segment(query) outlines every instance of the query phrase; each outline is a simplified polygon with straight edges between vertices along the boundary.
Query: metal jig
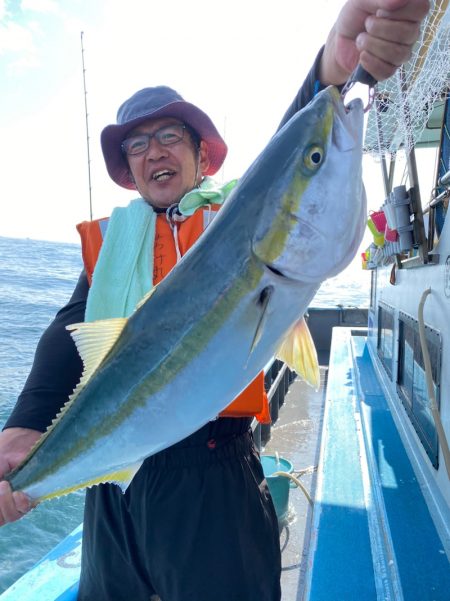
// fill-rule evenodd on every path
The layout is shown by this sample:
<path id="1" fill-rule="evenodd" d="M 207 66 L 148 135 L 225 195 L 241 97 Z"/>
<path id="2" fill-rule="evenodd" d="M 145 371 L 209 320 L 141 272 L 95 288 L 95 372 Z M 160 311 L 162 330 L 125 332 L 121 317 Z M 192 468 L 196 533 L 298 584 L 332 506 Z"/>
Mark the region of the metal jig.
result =
<path id="1" fill-rule="evenodd" d="M 342 89 L 341 94 L 342 101 L 345 103 L 345 98 L 348 93 L 356 83 L 360 83 L 369 87 L 368 98 L 367 104 L 365 105 L 364 112 L 370 111 L 375 99 L 375 87 L 378 81 L 371 75 L 360 65 L 358 65 L 349 78 Z"/>

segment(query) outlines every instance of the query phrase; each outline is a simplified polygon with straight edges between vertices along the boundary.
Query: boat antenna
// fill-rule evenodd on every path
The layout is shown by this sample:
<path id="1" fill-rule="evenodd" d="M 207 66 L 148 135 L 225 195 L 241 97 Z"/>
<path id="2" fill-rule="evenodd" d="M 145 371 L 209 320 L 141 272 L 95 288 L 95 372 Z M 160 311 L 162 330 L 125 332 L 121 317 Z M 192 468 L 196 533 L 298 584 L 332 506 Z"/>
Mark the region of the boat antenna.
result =
<path id="1" fill-rule="evenodd" d="M 84 55 L 83 36 L 85 32 L 81 31 L 81 54 L 82 64 L 83 80 L 84 94 L 85 116 L 86 131 L 87 153 L 88 176 L 89 194 L 89 198 L 90 220 L 92 221 L 93 217 L 92 204 L 92 195 L 91 174 L 90 163 L 91 165 L 90 152 L 90 143 L 89 130 L 88 115 L 87 100 L 86 79 L 85 75 L 86 71 L 85 66 Z"/>

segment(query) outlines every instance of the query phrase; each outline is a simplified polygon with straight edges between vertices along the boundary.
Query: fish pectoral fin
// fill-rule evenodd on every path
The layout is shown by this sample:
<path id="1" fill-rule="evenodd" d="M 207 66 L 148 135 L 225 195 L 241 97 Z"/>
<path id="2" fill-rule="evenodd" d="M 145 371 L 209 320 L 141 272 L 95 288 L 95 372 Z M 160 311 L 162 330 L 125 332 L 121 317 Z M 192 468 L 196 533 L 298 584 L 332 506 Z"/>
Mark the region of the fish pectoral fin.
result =
<path id="1" fill-rule="evenodd" d="M 82 378 L 84 385 L 106 356 L 122 332 L 127 322 L 127 318 L 115 318 L 111 319 L 73 324 L 66 327 L 70 332 L 82 360 L 84 368 Z"/>
<path id="2" fill-rule="evenodd" d="M 318 390 L 320 385 L 320 371 L 316 349 L 308 327 L 303 317 L 295 323 L 282 343 L 276 355 L 281 360 L 286 364 L 316 390 Z"/>
<path id="3" fill-rule="evenodd" d="M 258 321 L 253 339 L 250 347 L 249 356 L 251 355 L 253 351 L 256 347 L 260 340 L 263 331 L 270 299 L 272 295 L 274 290 L 273 286 L 268 285 L 261 292 L 259 298 L 257 302 L 261 312 Z"/>

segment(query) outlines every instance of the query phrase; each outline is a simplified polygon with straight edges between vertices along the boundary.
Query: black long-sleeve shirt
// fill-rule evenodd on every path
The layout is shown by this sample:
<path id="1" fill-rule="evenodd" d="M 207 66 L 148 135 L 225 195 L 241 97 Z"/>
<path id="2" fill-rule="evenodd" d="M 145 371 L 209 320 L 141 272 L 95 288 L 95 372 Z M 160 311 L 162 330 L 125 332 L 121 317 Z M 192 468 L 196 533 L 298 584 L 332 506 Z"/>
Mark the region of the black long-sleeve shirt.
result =
<path id="1" fill-rule="evenodd" d="M 67 325 L 84 321 L 86 303 L 89 287 L 86 275 L 83 270 L 72 296 L 67 305 L 60 310 L 42 336 L 37 347 L 32 368 L 22 391 L 5 427 L 23 427 L 44 431 L 72 392 L 81 377 L 82 363 L 72 339 L 66 328 Z M 319 80 L 318 71 L 323 48 L 319 53 L 305 80 L 279 125 L 279 129 L 297 112 L 306 105 L 323 86 Z M 216 431 L 209 434 L 225 436 L 229 433 L 240 433 L 248 429 L 250 419 L 223 418 L 214 422 L 211 427 Z"/>

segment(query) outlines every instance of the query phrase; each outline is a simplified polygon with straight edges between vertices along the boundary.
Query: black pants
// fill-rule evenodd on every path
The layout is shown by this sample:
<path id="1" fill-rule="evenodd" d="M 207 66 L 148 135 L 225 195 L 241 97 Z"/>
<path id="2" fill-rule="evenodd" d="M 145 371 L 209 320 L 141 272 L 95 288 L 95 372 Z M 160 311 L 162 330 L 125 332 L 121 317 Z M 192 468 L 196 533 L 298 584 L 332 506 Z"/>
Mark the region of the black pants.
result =
<path id="1" fill-rule="evenodd" d="M 263 474 L 260 462 L 249 432 L 209 439 L 207 427 L 195 434 L 193 446 L 174 446 L 146 460 L 124 495 L 116 485 L 102 485 L 87 491 L 83 541 L 82 569 L 78 601 L 150 601 L 151 595 L 157 594 L 163 601 L 278 601 L 281 597 L 280 584 L 281 562 L 277 519 Z"/>

